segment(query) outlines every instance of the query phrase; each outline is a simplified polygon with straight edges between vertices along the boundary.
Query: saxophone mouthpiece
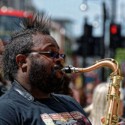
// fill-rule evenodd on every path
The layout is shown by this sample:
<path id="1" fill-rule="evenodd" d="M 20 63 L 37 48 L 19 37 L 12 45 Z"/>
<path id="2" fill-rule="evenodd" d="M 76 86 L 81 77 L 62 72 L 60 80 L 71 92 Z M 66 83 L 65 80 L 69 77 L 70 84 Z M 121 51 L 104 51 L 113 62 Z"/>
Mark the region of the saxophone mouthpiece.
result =
<path id="1" fill-rule="evenodd" d="M 74 67 L 71 65 L 67 66 L 66 66 L 61 70 L 66 73 L 70 73 L 74 72 Z"/>

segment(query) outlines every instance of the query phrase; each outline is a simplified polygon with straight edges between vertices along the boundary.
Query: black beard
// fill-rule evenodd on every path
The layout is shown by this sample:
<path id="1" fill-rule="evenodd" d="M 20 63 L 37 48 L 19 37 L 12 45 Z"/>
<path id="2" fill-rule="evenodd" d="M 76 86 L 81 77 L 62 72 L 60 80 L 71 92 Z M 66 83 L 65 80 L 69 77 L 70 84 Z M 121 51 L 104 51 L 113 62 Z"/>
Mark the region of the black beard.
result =
<path id="1" fill-rule="evenodd" d="M 60 77 L 62 78 L 57 78 L 56 74 L 56 70 L 52 69 L 51 68 L 51 72 L 48 72 L 47 70 L 49 66 L 46 64 L 41 64 L 41 62 L 36 61 L 38 60 L 30 59 L 32 60 L 31 65 L 30 71 L 29 74 L 29 81 L 33 89 L 33 87 L 34 87 L 45 93 L 50 93 L 58 90 L 62 85 L 65 80 L 65 76 Z"/>

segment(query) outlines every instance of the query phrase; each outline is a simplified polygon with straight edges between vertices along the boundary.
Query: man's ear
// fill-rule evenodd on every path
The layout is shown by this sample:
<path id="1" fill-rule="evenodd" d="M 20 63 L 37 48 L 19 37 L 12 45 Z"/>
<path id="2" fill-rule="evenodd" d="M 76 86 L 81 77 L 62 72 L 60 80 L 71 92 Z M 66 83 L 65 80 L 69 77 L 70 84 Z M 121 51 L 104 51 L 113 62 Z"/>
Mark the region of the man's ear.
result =
<path id="1" fill-rule="evenodd" d="M 27 64 L 26 59 L 27 57 L 26 56 L 22 54 L 18 54 L 16 57 L 16 62 L 18 66 L 18 67 L 22 68 L 22 71 L 25 72 L 26 72 L 27 68 Z"/>

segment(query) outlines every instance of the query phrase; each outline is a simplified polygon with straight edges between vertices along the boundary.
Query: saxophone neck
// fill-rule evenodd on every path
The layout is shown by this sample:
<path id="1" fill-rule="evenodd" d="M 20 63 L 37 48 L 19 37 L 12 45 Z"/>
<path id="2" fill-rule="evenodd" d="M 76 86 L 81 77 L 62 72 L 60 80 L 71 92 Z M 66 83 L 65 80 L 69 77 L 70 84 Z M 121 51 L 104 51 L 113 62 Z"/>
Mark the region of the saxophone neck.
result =
<path id="1" fill-rule="evenodd" d="M 91 66 L 90 66 L 86 68 L 80 68 L 74 67 L 70 65 L 63 68 L 62 71 L 64 71 L 66 73 L 80 73 L 89 72 L 93 70 L 95 70 L 101 67 L 107 67 L 113 70 L 113 75 L 121 75 L 121 72 L 119 67 L 118 62 L 111 58 L 105 58 L 107 59 L 103 59 L 96 61 L 96 63 Z"/>

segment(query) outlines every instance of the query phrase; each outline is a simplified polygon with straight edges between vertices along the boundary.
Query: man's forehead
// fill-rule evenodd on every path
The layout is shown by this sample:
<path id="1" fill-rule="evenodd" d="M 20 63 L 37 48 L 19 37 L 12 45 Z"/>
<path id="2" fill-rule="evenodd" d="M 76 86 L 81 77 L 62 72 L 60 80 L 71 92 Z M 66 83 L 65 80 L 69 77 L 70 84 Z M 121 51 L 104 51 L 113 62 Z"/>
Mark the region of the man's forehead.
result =
<path id="1" fill-rule="evenodd" d="M 47 47 L 55 47 L 59 49 L 59 47 L 57 43 L 53 37 L 49 35 L 37 34 L 38 35 L 33 35 L 33 39 L 34 47 L 42 46 Z"/>

